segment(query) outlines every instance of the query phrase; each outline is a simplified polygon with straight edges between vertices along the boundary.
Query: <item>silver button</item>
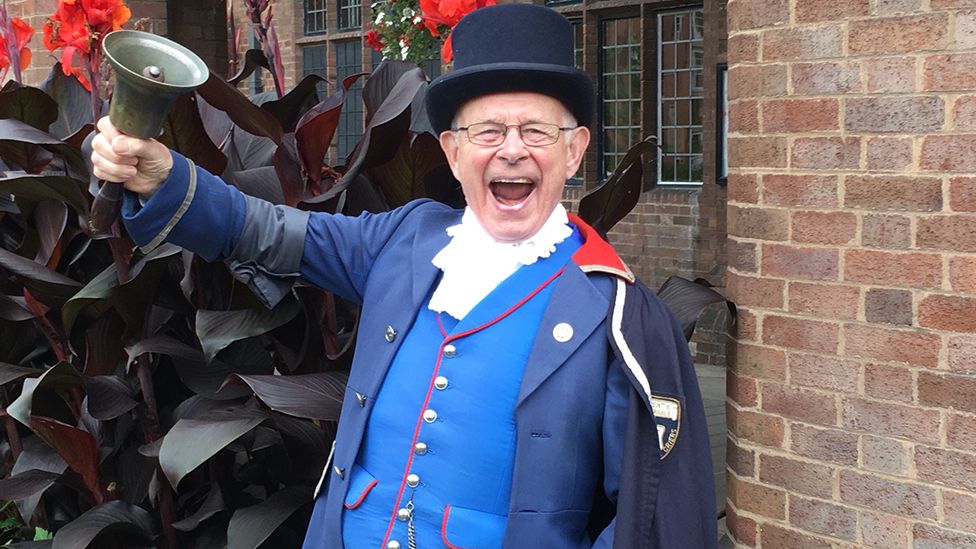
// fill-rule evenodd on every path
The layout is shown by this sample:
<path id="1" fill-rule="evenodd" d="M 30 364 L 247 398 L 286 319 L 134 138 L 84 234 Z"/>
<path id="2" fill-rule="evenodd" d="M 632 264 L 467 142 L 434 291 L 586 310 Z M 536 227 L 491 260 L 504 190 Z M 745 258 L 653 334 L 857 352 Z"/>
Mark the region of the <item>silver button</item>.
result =
<path id="1" fill-rule="evenodd" d="M 420 477 L 416 474 L 411 473 L 407 476 L 406 481 L 407 485 L 412 488 L 416 488 L 420 483 Z"/>
<path id="2" fill-rule="evenodd" d="M 448 379 L 443 376 L 437 376 L 434 381 L 434 386 L 439 390 L 443 390 L 447 388 L 448 384 Z"/>
<path id="3" fill-rule="evenodd" d="M 356 392 L 355 394 L 357 401 L 360 406 L 361 407 L 365 407 L 366 402 L 367 398 L 366 395 L 362 394 L 363 393 Z"/>
<path id="4" fill-rule="evenodd" d="M 424 421 L 428 423 L 432 423 L 437 420 L 437 412 L 432 409 L 428 409 L 423 412 L 423 417 Z"/>
<path id="5" fill-rule="evenodd" d="M 344 468 L 338 466 L 334 466 L 333 469 L 334 469 L 334 473 L 341 479 L 345 478 L 344 477 Z"/>
<path id="6" fill-rule="evenodd" d="M 387 543 L 386 548 L 387 549 L 399 549 L 401 548 L 401 544 L 397 541 L 396 540 L 392 540 Z"/>
<path id="7" fill-rule="evenodd" d="M 405 508 L 400 508 L 397 512 L 397 518 L 401 521 L 405 522 L 411 518 L 412 513 L 409 509 Z"/>
<path id="8" fill-rule="evenodd" d="M 444 345 L 443 353 L 446 358 L 452 358 L 456 356 L 457 352 L 456 346 L 452 344 Z"/>
<path id="9" fill-rule="evenodd" d="M 428 452 L 428 447 L 426 443 L 422 442 L 417 442 L 414 447 L 414 451 L 416 455 L 424 455 Z"/>
<path id="10" fill-rule="evenodd" d="M 385 330 L 385 337 L 386 341 L 390 342 L 394 341 L 397 335 L 397 331 L 390 325 L 388 325 Z"/>
<path id="11" fill-rule="evenodd" d="M 569 341 L 573 336 L 574 330 L 570 324 L 564 322 L 558 324 L 553 328 L 552 335 L 557 342 L 564 343 Z"/>

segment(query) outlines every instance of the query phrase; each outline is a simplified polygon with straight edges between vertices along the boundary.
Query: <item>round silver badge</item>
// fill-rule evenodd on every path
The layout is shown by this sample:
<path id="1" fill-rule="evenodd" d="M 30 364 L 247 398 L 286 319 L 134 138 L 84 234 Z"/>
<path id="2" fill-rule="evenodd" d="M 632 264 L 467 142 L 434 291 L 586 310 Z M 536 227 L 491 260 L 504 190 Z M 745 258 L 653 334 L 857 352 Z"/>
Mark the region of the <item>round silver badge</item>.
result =
<path id="1" fill-rule="evenodd" d="M 552 334 L 556 341 L 562 343 L 568 342 L 573 336 L 573 329 L 570 324 L 563 322 L 554 326 Z"/>

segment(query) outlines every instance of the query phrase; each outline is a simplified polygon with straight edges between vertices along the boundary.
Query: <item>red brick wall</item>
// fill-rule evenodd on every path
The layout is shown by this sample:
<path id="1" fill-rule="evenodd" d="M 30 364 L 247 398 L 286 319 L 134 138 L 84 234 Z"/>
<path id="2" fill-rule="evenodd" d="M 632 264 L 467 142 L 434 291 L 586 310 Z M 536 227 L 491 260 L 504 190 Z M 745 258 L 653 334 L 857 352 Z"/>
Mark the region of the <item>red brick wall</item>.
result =
<path id="1" fill-rule="evenodd" d="M 728 6 L 730 83 L 729 288 L 741 314 L 728 381 L 729 528 L 739 547 L 774 548 L 885 547 L 976 547 L 976 295 L 976 96 L 976 13 L 973 2 L 957 0 L 849 1 L 809 0 L 730 0 Z"/>

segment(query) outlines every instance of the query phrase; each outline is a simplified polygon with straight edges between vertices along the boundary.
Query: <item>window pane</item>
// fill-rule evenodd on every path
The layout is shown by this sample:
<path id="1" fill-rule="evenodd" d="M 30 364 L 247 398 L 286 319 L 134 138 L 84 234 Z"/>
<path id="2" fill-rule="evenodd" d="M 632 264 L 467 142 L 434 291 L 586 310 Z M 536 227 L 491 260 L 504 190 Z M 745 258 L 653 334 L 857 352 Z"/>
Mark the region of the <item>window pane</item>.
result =
<path id="1" fill-rule="evenodd" d="M 603 105 L 603 130 L 600 157 L 600 169 L 602 177 L 608 176 L 628 149 L 640 138 L 640 35 L 640 21 L 638 17 L 619 19 L 606 19 L 601 22 L 600 37 L 603 61 L 599 80 Z"/>
<path id="2" fill-rule="evenodd" d="M 700 183 L 703 160 L 702 136 L 703 54 L 702 31 L 703 20 L 701 8 L 687 10 L 658 14 L 658 46 L 661 53 L 661 61 L 658 73 L 661 91 L 658 135 L 664 151 L 659 152 L 660 183 Z"/>
<path id="3" fill-rule="evenodd" d="M 320 34 L 326 32 L 326 0 L 305 0 L 304 7 L 304 31 L 306 35 L 315 34 Z"/>
<path id="4" fill-rule="evenodd" d="M 345 99 L 343 108 L 340 114 L 338 128 L 334 142 L 339 163 L 344 164 L 347 156 L 351 153 L 362 134 L 364 117 L 362 99 L 362 80 L 360 79 L 348 92 Z M 346 77 L 362 71 L 362 46 L 359 40 L 335 43 L 336 53 L 336 70 L 337 82 L 341 82 Z"/>
<path id="5" fill-rule="evenodd" d="M 361 0 L 338 0 L 337 6 L 338 8 L 338 30 L 346 30 L 357 29 L 361 27 Z"/>
<path id="6" fill-rule="evenodd" d="M 320 45 L 316 46 L 308 46 L 302 48 L 302 76 L 313 75 L 317 75 L 325 78 L 327 69 L 326 60 L 326 56 L 327 50 L 325 45 Z M 325 81 L 316 84 L 316 92 L 320 101 L 328 95 Z"/>

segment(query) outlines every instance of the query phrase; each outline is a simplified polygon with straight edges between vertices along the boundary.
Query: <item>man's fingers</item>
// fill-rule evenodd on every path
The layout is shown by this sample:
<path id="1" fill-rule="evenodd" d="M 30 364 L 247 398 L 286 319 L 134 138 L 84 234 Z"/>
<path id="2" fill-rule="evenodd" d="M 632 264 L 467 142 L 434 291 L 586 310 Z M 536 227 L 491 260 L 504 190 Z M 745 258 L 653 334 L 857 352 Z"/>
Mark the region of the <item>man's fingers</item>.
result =
<path id="1" fill-rule="evenodd" d="M 93 173 L 97 178 L 118 183 L 125 182 L 133 178 L 137 175 L 137 170 L 135 166 L 113 162 L 105 158 L 101 155 L 97 153 L 93 153 L 92 157 Z"/>
<path id="2" fill-rule="evenodd" d="M 117 136 L 122 135 L 120 131 L 113 126 L 108 116 L 104 116 L 98 120 L 96 126 L 100 134 L 105 135 L 109 142 Z"/>
<path id="3" fill-rule="evenodd" d="M 97 134 L 92 142 L 93 154 L 97 154 L 107 161 L 119 164 L 134 166 L 138 164 L 138 158 L 133 156 L 121 156 L 116 153 L 111 144 L 106 138 L 104 134 Z"/>

